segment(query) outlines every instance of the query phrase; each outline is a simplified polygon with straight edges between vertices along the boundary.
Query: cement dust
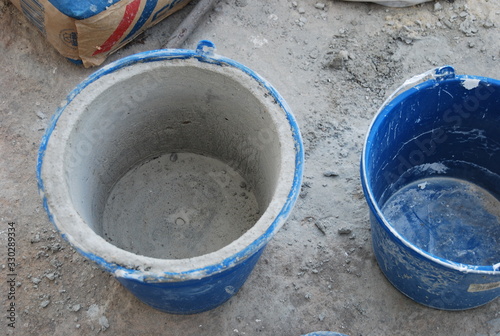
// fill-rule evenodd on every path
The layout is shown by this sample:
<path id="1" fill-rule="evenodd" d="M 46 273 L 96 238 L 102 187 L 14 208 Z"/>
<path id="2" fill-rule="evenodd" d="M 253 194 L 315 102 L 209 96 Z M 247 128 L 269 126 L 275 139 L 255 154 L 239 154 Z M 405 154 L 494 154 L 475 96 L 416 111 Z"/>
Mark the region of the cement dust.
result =
<path id="1" fill-rule="evenodd" d="M 121 248 L 140 255 L 166 259 L 177 259 L 194 257 L 216 251 L 237 239 L 256 223 L 259 217 L 259 210 L 256 199 L 251 189 L 239 173 L 221 161 L 206 156 L 190 153 L 169 153 L 147 161 L 135 167 L 119 180 L 113 189 L 107 201 L 103 217 L 103 236 L 111 243 Z"/>

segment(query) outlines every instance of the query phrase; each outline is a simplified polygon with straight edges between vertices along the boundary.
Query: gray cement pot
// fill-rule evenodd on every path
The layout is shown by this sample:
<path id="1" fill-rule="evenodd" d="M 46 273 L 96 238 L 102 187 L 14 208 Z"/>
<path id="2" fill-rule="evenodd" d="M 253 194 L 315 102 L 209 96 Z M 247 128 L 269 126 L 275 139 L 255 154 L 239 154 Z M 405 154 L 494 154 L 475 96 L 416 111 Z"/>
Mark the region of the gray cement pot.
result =
<path id="1" fill-rule="evenodd" d="M 286 103 L 271 85 L 253 71 L 234 61 L 213 54 L 214 46 L 210 41 L 201 41 L 196 50 L 163 50 L 142 53 L 125 58 L 99 70 L 78 86 L 68 97 L 56 114 L 42 141 L 37 168 L 39 187 L 49 217 L 65 239 L 81 253 L 112 274 L 141 300 L 157 309 L 174 313 L 196 313 L 216 307 L 234 295 L 245 281 L 266 245 L 283 224 L 290 212 L 300 190 L 303 160 L 303 149 L 298 127 Z"/>

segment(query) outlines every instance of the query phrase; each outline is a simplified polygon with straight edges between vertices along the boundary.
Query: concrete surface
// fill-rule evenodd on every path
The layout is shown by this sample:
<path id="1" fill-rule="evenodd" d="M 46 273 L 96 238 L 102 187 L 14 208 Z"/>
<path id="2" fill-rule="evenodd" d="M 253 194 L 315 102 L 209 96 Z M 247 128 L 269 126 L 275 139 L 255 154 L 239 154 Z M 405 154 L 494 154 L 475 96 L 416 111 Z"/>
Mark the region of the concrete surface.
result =
<path id="1" fill-rule="evenodd" d="M 83 69 L 63 59 L 7 0 L 0 0 L 0 150 L 2 154 L 0 181 L 1 335 L 299 335 L 318 330 L 329 330 L 357 336 L 400 335 L 500 335 L 499 300 L 471 311 L 449 312 L 426 308 L 406 298 L 390 285 L 379 270 L 372 252 L 368 214 L 359 179 L 359 159 L 367 126 L 383 100 L 407 78 L 439 65 L 452 64 L 458 73 L 500 78 L 500 3 L 495 0 L 464 0 L 431 2 L 408 8 L 389 8 L 374 4 L 325 0 L 275 1 L 221 0 L 184 46 L 193 49 L 199 39 L 210 39 L 216 44 L 218 53 L 243 63 L 269 80 L 290 105 L 301 127 L 306 153 L 306 163 L 303 190 L 291 217 L 269 246 L 242 290 L 223 306 L 208 312 L 191 316 L 178 316 L 161 313 L 142 304 L 110 276 L 76 253 L 59 237 L 45 215 L 37 191 L 35 171 L 37 149 L 48 120 L 69 91 L 95 69 Z M 159 48 L 185 13 L 180 13 L 149 30 L 134 42 L 109 58 L 108 62 L 136 52 Z M 15 234 L 15 264 L 9 266 L 8 249 L 9 227 Z M 12 302 L 15 306 L 15 328 L 8 327 L 9 319 Z"/>

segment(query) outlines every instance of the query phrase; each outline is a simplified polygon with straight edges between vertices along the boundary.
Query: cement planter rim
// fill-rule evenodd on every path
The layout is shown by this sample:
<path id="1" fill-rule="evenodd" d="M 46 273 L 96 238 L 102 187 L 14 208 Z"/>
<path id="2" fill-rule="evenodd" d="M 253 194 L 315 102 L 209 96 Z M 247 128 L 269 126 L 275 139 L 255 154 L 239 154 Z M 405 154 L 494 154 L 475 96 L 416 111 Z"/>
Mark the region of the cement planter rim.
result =
<path id="1" fill-rule="evenodd" d="M 110 64 L 95 72 L 77 86 L 67 97 L 60 106 L 53 117 L 42 139 L 38 155 L 37 166 L 37 177 L 39 192 L 42 198 L 44 207 L 50 220 L 64 238 L 80 253 L 114 275 L 120 277 L 148 282 L 172 282 L 190 279 L 200 279 L 209 275 L 219 273 L 246 260 L 250 256 L 260 250 L 268 242 L 284 223 L 291 211 L 300 191 L 302 178 L 304 157 L 302 141 L 298 126 L 287 104 L 279 94 L 268 82 L 255 72 L 243 65 L 230 59 L 214 54 L 214 45 L 209 41 L 201 41 L 196 50 L 172 49 L 148 51 L 126 57 Z M 47 158 L 47 147 L 59 120 L 68 106 L 75 99 L 88 87 L 103 77 L 114 73 L 123 68 L 138 64 L 154 62 L 168 62 L 173 60 L 194 60 L 202 64 L 220 68 L 227 67 L 238 70 L 242 75 L 250 78 L 266 90 L 275 99 L 275 103 L 284 114 L 290 129 L 290 135 L 293 139 L 294 146 L 293 179 L 286 198 L 273 222 L 262 232 L 253 233 L 254 239 L 244 244 L 244 248 L 236 250 L 231 247 L 235 242 L 246 239 L 251 229 L 234 242 L 215 252 L 205 255 L 188 259 L 170 260 L 139 256 L 127 251 L 120 249 L 101 238 L 99 243 L 107 252 L 104 257 L 78 241 L 87 237 L 79 237 L 66 231 L 61 224 L 59 219 L 60 215 L 54 206 L 50 190 L 47 190 L 47 178 L 50 174 L 44 170 L 44 163 Z M 76 213 L 70 213 L 69 216 L 85 225 Z M 132 257 L 140 262 L 136 262 L 136 267 L 132 267 L 128 261 Z M 94 232 L 89 228 L 85 233 L 90 235 Z M 119 254 L 116 258 L 108 257 L 113 254 Z"/>

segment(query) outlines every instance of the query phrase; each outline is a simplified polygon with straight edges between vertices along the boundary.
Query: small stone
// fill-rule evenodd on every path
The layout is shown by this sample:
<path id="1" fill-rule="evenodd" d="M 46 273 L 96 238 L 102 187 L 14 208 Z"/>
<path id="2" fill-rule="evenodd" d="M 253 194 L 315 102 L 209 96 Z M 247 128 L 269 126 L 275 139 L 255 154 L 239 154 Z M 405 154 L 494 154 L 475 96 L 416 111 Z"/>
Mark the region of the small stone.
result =
<path id="1" fill-rule="evenodd" d="M 78 312 L 81 308 L 81 305 L 79 304 L 75 304 L 71 306 L 70 310 L 74 312 Z"/>
<path id="2" fill-rule="evenodd" d="M 478 29 L 473 20 L 469 18 L 467 18 L 460 24 L 459 29 L 467 36 L 474 36 L 478 31 Z"/>
<path id="3" fill-rule="evenodd" d="M 56 252 L 62 249 L 62 245 L 59 243 L 53 243 L 55 244 L 51 244 L 49 247 L 52 252 Z"/>
<path id="4" fill-rule="evenodd" d="M 352 230 L 348 228 L 343 227 L 338 229 L 338 234 L 343 235 L 347 235 L 351 233 L 352 231 Z"/>
<path id="5" fill-rule="evenodd" d="M 90 318 L 96 318 L 99 313 L 99 308 L 97 304 L 93 304 L 91 305 L 90 305 L 87 311 L 87 316 Z"/>
<path id="6" fill-rule="evenodd" d="M 32 238 L 31 243 L 36 243 L 40 242 L 40 235 L 38 232 L 33 239 Z"/>
<path id="7" fill-rule="evenodd" d="M 493 28 L 495 25 L 492 21 L 488 20 L 484 22 L 483 25 L 484 28 Z"/>
<path id="8" fill-rule="evenodd" d="M 47 118 L 45 114 L 41 111 L 36 111 L 35 114 L 36 114 L 38 118 L 42 120 Z"/>
<path id="9" fill-rule="evenodd" d="M 340 50 L 338 53 L 339 56 L 343 58 L 342 59 L 346 61 L 351 57 L 348 51 L 346 50 Z"/>
<path id="10" fill-rule="evenodd" d="M 108 319 L 104 316 L 101 316 L 99 319 L 99 323 L 101 326 L 101 330 L 103 330 L 103 331 L 109 328 L 109 323 Z"/>
<path id="11" fill-rule="evenodd" d="M 50 300 L 45 300 L 40 303 L 40 307 L 45 308 L 50 304 Z"/>
<path id="12" fill-rule="evenodd" d="M 77 329 L 78 329 L 82 326 L 80 324 L 76 324 L 75 327 Z"/>
<path id="13" fill-rule="evenodd" d="M 304 14 L 305 13 L 305 9 L 303 7 L 299 7 L 297 10 L 299 14 Z"/>
<path id="14" fill-rule="evenodd" d="M 326 4 L 319 2 L 315 4 L 314 7 L 321 10 L 324 10 L 325 6 L 325 5 Z"/>
<path id="15" fill-rule="evenodd" d="M 443 20 L 442 22 L 444 25 L 445 26 L 450 29 L 453 29 L 454 28 L 452 22 L 449 20 Z"/>
<path id="16" fill-rule="evenodd" d="M 317 221 L 316 220 L 315 225 L 318 229 L 323 235 L 326 235 L 326 231 L 325 227 L 321 222 Z"/>
<path id="17" fill-rule="evenodd" d="M 434 5 L 434 11 L 441 11 L 443 7 L 442 6 L 439 2 L 436 2 Z"/>
<path id="18" fill-rule="evenodd" d="M 337 173 L 330 171 L 326 171 L 328 172 L 324 172 L 323 175 L 326 177 L 337 177 L 338 175 Z"/>
<path id="19" fill-rule="evenodd" d="M 170 161 L 172 162 L 176 162 L 178 158 L 178 157 L 177 153 L 172 153 L 170 156 Z"/>
<path id="20" fill-rule="evenodd" d="M 49 273 L 44 276 L 51 281 L 54 281 L 56 277 L 55 273 Z"/>
<path id="21" fill-rule="evenodd" d="M 332 60 L 328 63 L 328 67 L 329 67 L 336 70 L 342 70 L 344 67 L 345 59 L 344 61 L 343 57 L 337 54 L 336 56 L 332 58 Z"/>
<path id="22" fill-rule="evenodd" d="M 36 285 L 40 283 L 41 281 L 42 280 L 36 277 L 35 277 L 30 280 Z"/>
<path id="23" fill-rule="evenodd" d="M 55 258 L 50 261 L 50 263 L 51 265 L 56 268 L 59 268 L 64 264 L 61 262 L 56 258 Z"/>

